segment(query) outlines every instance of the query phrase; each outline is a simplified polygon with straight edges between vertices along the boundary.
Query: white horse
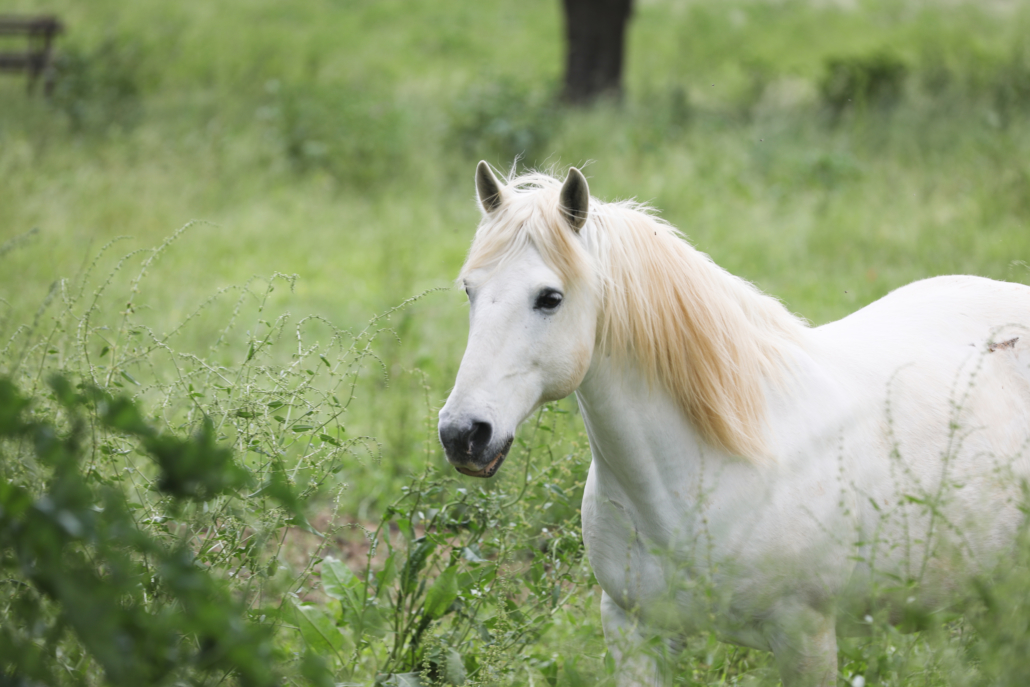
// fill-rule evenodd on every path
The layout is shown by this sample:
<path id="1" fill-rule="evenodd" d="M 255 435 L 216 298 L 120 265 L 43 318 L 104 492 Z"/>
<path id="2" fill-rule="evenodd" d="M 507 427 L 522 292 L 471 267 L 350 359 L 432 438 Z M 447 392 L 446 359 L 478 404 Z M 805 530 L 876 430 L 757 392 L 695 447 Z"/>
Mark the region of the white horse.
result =
<path id="1" fill-rule="evenodd" d="M 590 198 L 586 178 L 573 167 L 565 182 L 537 173 L 502 184 L 482 161 L 475 177 L 483 217 L 460 277 L 471 301 L 470 337 L 453 390 L 440 414 L 439 434 L 450 462 L 463 474 L 490 478 L 503 462 L 519 424 L 542 404 L 576 392 L 591 444 L 592 462 L 582 504 L 583 537 L 602 594 L 603 627 L 620 684 L 657 684 L 668 678 L 666 662 L 639 648 L 657 631 L 674 638 L 711 625 L 727 641 L 772 651 L 786 685 L 836 685 L 836 633 L 854 629 L 872 609 L 887 608 L 895 621 L 945 606 L 967 575 L 977 574 L 1011 547 L 1022 522 L 1020 486 L 1030 473 L 1030 338 L 1030 287 L 969 276 L 939 277 L 911 284 L 838 322 L 812 329 L 755 286 L 726 272 L 683 240 L 676 230 L 633 202 L 602 203 Z"/>

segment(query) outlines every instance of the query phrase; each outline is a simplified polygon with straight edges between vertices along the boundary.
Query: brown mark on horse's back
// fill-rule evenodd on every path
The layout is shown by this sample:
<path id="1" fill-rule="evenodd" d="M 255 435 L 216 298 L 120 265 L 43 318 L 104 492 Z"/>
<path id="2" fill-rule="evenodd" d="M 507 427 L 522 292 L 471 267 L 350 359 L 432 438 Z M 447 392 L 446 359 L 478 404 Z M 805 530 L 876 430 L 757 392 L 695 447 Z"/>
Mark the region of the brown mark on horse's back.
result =
<path id="1" fill-rule="evenodd" d="M 1018 341 L 1020 337 L 1015 337 L 1006 341 L 997 343 L 993 342 L 988 343 L 988 351 L 992 353 L 999 350 L 1014 349 L 1015 345 Z"/>

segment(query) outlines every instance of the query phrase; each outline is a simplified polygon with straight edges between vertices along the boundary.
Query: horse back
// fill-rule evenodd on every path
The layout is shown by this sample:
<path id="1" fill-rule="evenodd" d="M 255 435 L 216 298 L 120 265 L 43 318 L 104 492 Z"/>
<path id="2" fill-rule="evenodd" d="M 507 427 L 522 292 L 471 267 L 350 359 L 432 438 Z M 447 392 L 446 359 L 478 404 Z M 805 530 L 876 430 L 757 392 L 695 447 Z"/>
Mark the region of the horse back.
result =
<path id="1" fill-rule="evenodd" d="M 921 581 L 930 605 L 948 596 L 957 564 L 971 572 L 1008 548 L 1023 517 L 1021 484 L 1030 478 L 1030 287 L 971 276 L 932 278 L 903 287 L 845 319 L 813 330 L 814 353 L 841 402 L 826 428 L 839 434 L 840 460 L 854 497 L 856 522 L 866 549 L 859 555 L 862 586 L 872 583 L 871 560 L 897 578 Z"/>

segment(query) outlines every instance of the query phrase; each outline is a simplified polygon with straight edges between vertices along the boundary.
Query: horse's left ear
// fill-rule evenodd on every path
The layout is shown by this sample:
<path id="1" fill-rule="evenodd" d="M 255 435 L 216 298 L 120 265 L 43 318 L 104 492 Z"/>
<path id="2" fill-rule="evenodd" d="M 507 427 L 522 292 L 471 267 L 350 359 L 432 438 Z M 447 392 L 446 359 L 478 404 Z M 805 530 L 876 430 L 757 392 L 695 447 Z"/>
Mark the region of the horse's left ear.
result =
<path id="1" fill-rule="evenodd" d="M 589 208 L 589 188 L 585 177 L 577 168 L 573 167 L 569 171 L 567 178 L 562 187 L 559 200 L 560 208 L 564 217 L 574 231 L 579 232 L 586 222 Z"/>

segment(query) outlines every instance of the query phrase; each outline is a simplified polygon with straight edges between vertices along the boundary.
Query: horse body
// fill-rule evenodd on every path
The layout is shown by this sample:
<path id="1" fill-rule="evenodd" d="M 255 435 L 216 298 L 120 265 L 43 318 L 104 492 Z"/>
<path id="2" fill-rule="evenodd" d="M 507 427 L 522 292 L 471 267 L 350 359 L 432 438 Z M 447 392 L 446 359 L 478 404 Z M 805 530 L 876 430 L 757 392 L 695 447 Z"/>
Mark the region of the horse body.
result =
<path id="1" fill-rule="evenodd" d="M 619 374 L 599 354 L 577 393 L 594 456 L 584 496 L 583 527 L 591 564 L 602 588 L 621 609 L 635 609 L 646 623 L 688 633 L 703 627 L 715 609 L 725 639 L 772 651 L 780 627 L 791 631 L 807 613 L 825 614 L 846 631 L 861 623 L 871 600 L 897 589 L 905 607 L 892 615 L 937 610 L 960 580 L 950 568 L 934 566 L 934 555 L 967 557 L 965 575 L 1011 545 L 1019 521 L 1020 480 L 1030 475 L 1024 446 L 1030 424 L 1030 356 L 1025 349 L 987 350 L 1009 322 L 1030 322 L 1030 289 L 968 277 L 934 279 L 905 287 L 845 320 L 812 330 L 810 339 L 793 351 L 792 383 L 770 403 L 771 460 L 764 464 L 748 464 L 705 444 L 660 388 L 649 388 L 639 374 Z M 931 531 L 934 509 L 942 521 Z"/>
<path id="2" fill-rule="evenodd" d="M 490 477 L 502 462 L 516 425 L 540 404 L 575 390 L 590 440 L 592 461 L 583 499 L 583 533 L 590 563 L 603 590 L 602 619 L 622 684 L 654 684 L 662 664 L 639 650 L 654 629 L 677 637 L 715 624 L 724 639 L 774 652 L 785 684 L 835 684 L 837 632 L 861 627 L 865 613 L 886 604 L 895 620 L 941 608 L 968 576 L 986 569 L 1011 545 L 1022 521 L 1020 483 L 1030 476 L 1030 346 L 1018 340 L 1030 322 L 1030 288 L 972 277 L 935 278 L 906 286 L 841 321 L 813 329 L 794 325 L 782 306 L 708 262 L 690 262 L 694 281 L 672 295 L 661 281 L 640 290 L 686 311 L 707 306 L 691 299 L 694 289 L 720 306 L 685 325 L 694 339 L 708 337 L 711 350 L 693 347 L 687 364 L 714 368 L 685 393 L 678 393 L 647 364 L 684 353 L 660 348 L 649 359 L 647 335 L 637 334 L 622 356 L 612 345 L 606 311 L 629 286 L 613 282 L 612 254 L 605 254 L 604 208 L 587 218 L 585 180 L 570 173 L 559 198 L 566 224 L 552 228 L 583 242 L 553 247 L 549 235 L 510 235 L 491 259 L 476 261 L 475 245 L 463 275 L 473 306 L 469 345 L 453 392 L 441 414 L 441 436 L 450 460 L 464 473 Z M 555 198 L 511 197 L 481 165 L 477 179 L 488 233 L 497 213 L 512 212 L 507 222 L 533 223 L 533 213 Z M 654 271 L 664 256 L 644 242 L 623 280 Z M 742 374 L 759 378 L 760 414 L 745 412 L 756 395 L 737 390 Z M 595 269 L 577 271 L 574 256 L 563 266 L 558 252 L 582 249 Z M 746 456 L 732 449 L 733 431 L 758 454 Z M 755 440 L 748 444 L 748 422 L 760 420 Z M 711 407 L 720 407 L 715 420 L 704 419 Z M 686 250 L 668 242 L 657 250 Z"/>

